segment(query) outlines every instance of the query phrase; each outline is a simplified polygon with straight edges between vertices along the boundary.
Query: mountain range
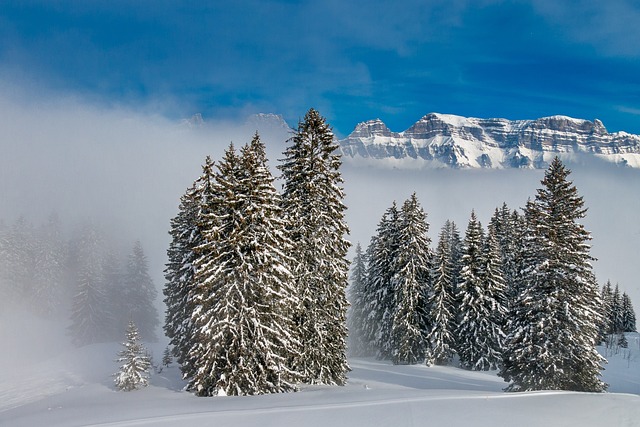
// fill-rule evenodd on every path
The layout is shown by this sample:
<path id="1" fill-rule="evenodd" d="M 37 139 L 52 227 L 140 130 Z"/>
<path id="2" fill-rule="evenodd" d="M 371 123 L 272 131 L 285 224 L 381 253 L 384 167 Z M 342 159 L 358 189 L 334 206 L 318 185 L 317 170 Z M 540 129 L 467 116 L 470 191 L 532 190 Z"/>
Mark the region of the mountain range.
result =
<path id="1" fill-rule="evenodd" d="M 584 155 L 592 156 L 621 165 L 640 168 L 640 136 L 622 132 L 609 133 L 599 119 L 592 121 L 561 116 L 546 117 L 534 120 L 511 120 L 496 118 L 490 119 L 470 118 L 447 114 L 429 113 L 403 132 L 393 132 L 379 119 L 359 123 L 350 135 L 339 141 L 343 156 L 354 161 L 400 168 L 433 167 L 474 168 L 544 168 L 555 155 L 570 161 Z"/>

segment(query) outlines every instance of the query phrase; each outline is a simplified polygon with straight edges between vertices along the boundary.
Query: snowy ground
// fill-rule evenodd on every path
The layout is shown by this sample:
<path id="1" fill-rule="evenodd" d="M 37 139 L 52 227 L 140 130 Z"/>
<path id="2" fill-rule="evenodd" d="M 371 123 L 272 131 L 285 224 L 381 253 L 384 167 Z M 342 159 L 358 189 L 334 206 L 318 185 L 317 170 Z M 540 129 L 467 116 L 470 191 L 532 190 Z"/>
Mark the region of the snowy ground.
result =
<path id="1" fill-rule="evenodd" d="M 630 349 L 607 353 L 610 359 L 604 378 L 610 385 L 610 393 L 596 394 L 563 392 L 505 393 L 501 391 L 506 384 L 493 373 L 470 372 L 450 367 L 398 366 L 370 359 L 352 359 L 349 385 L 342 387 L 306 387 L 298 393 L 265 396 L 200 398 L 183 391 L 177 367 L 173 366 L 153 376 L 151 387 L 128 393 L 115 391 L 111 374 L 117 370 L 117 365 L 113 360 L 120 346 L 113 344 L 95 345 L 72 351 L 59 351 L 57 355 L 35 354 L 28 362 L 29 369 L 11 369 L 19 363 L 4 363 L 5 369 L 0 374 L 0 426 L 181 426 L 195 424 L 201 425 L 266 426 L 439 426 L 587 426 L 640 426 L 640 346 L 638 334 L 629 335 Z M 162 347 L 153 348 L 157 360 L 162 353 Z"/>

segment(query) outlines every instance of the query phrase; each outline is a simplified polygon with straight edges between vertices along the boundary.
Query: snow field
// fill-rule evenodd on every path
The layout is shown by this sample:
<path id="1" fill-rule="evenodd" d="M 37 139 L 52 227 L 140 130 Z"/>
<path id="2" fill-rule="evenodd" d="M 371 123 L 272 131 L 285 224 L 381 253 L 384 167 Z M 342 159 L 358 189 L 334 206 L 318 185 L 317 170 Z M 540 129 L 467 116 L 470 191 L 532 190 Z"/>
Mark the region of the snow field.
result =
<path id="1" fill-rule="evenodd" d="M 348 385 L 344 387 L 304 386 L 300 392 L 257 396 L 200 398 L 182 390 L 184 383 L 175 364 L 152 376 L 150 387 L 130 392 L 116 392 L 112 375 L 119 366 L 114 360 L 121 345 L 114 343 L 89 346 L 34 363 L 29 371 L 9 374 L 10 367 L 6 365 L 0 378 L 0 425 L 15 427 L 52 426 L 181 426 L 195 424 L 205 425 L 264 426 L 440 426 L 595 426 L 640 426 L 640 352 L 637 334 L 628 334 L 630 349 L 611 355 L 603 378 L 610 383 L 610 393 L 599 394 L 566 392 L 502 393 L 506 384 L 492 372 L 476 372 L 447 367 L 415 365 L 399 366 L 372 359 L 352 359 Z M 152 348 L 157 359 L 163 348 L 159 345 Z"/>

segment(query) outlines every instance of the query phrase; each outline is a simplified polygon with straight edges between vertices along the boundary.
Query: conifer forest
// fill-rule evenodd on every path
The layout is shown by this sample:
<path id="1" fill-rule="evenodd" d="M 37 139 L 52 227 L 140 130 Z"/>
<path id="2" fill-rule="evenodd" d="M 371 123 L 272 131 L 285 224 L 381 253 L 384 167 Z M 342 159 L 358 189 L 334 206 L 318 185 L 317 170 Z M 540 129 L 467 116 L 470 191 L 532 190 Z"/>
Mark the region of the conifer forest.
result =
<path id="1" fill-rule="evenodd" d="M 624 343 L 624 333 L 636 331 L 635 316 L 630 298 L 608 282 L 600 290 L 592 271 L 588 231 L 578 222 L 587 213 L 583 201 L 569 178 L 570 172 L 557 157 L 550 165 L 534 199 L 530 199 L 522 213 L 504 204 L 496 209 L 485 229 L 472 211 L 466 228 L 461 231 L 455 223 L 447 221 L 439 232 L 435 250 L 431 248 L 425 212 L 413 195 L 399 207 L 396 202 L 384 212 L 375 235 L 366 249 L 357 246 L 351 274 L 349 330 L 351 354 L 391 360 L 395 364 L 421 363 L 441 365 L 455 364 L 470 370 L 497 370 L 508 383 L 508 391 L 554 390 L 605 391 L 606 385 L 599 379 L 605 362 L 595 349 L 607 339 Z"/>

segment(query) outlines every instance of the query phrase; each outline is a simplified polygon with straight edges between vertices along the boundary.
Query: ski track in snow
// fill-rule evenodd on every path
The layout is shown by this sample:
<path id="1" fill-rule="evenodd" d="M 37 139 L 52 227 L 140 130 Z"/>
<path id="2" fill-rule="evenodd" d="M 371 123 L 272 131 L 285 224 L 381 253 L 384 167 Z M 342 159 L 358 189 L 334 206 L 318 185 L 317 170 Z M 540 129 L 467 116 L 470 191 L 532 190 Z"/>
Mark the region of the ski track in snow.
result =
<path id="1" fill-rule="evenodd" d="M 271 408 L 254 408 L 221 410 L 205 412 L 200 412 L 176 415 L 141 418 L 130 420 L 90 424 L 86 427 L 120 427 L 142 425 L 156 425 L 160 422 L 167 422 L 209 420 L 217 416 L 229 417 L 234 416 L 252 417 L 270 414 L 282 414 L 298 412 L 324 411 L 342 409 L 357 409 L 371 407 L 380 407 L 384 405 L 400 405 L 444 401 L 484 400 L 497 399 L 516 399 L 527 398 L 532 395 L 543 396 L 550 396 L 564 394 L 572 394 L 569 392 L 551 391 L 544 392 L 491 395 L 486 394 L 475 396 L 435 396 L 389 399 L 379 399 L 345 403 L 302 405 L 298 406 L 282 406 Z"/>
<path id="2" fill-rule="evenodd" d="M 99 427 L 156 426 L 180 426 L 201 423 L 205 425 L 273 426 L 280 425 L 346 426 L 361 425 L 374 426 L 381 425 L 465 425 L 488 426 L 511 425 L 514 415 L 522 416 L 518 426 L 599 425 L 636 426 L 640 410 L 636 409 L 622 414 L 609 412 L 621 408 L 620 404 L 638 406 L 637 396 L 618 395 L 609 401 L 602 402 L 602 395 L 565 392 L 537 392 L 516 394 L 494 394 L 427 396 L 392 398 L 374 398 L 364 401 L 349 401 L 341 403 L 324 403 L 323 399 L 318 399 L 318 403 L 261 408 L 252 408 L 250 402 L 244 409 L 219 409 L 170 415 L 133 417 L 128 419 L 79 425 Z"/>

